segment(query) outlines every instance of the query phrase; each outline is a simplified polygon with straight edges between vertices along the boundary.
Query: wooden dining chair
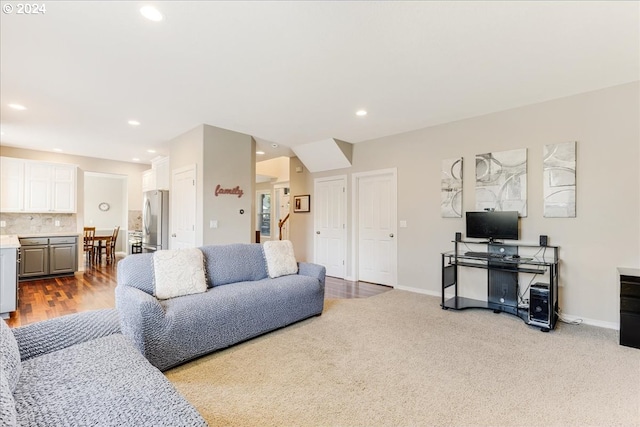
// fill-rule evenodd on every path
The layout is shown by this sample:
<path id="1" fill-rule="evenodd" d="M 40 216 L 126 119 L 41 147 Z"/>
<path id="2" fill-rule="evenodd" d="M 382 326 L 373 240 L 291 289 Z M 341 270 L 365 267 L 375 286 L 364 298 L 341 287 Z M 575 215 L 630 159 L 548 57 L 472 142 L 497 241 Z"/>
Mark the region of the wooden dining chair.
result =
<path id="1" fill-rule="evenodd" d="M 106 253 L 107 258 L 111 260 L 111 261 L 115 261 L 115 253 L 116 243 L 119 232 L 120 226 L 116 226 L 113 232 L 112 237 L 107 247 L 107 255 Z"/>
<path id="2" fill-rule="evenodd" d="M 92 264 L 94 260 L 95 248 L 95 227 L 84 227 L 83 248 L 86 258 L 89 264 Z"/>

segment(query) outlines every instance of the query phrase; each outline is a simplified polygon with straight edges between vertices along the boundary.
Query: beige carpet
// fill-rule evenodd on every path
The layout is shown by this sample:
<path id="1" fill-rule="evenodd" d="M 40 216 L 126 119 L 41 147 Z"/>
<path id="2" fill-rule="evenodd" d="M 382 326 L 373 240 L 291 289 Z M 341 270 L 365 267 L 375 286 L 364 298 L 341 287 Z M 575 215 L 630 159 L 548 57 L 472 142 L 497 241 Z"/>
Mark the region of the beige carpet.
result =
<path id="1" fill-rule="evenodd" d="M 573 326 L 559 323 L 555 331 L 544 333 L 527 325 L 517 317 L 485 310 L 445 311 L 440 309 L 438 298 L 396 290 L 367 299 L 327 301 L 324 314 L 203 358 L 167 372 L 168 378 L 199 411 L 212 426 L 470 426 L 475 425 L 498 426 L 640 426 L 640 350 L 619 346 L 617 332 L 583 325 Z"/>

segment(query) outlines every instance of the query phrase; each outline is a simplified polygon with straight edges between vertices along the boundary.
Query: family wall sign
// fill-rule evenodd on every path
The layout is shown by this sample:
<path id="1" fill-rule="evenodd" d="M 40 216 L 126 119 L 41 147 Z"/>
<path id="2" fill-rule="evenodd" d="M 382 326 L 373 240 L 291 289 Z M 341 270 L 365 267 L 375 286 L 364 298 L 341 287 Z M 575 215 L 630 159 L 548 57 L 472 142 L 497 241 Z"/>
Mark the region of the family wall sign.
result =
<path id="1" fill-rule="evenodd" d="M 220 185 L 218 184 L 215 189 L 215 196 L 217 197 L 220 195 L 234 195 L 240 198 L 242 197 L 244 193 L 240 186 L 236 186 L 233 188 L 224 188 Z"/>

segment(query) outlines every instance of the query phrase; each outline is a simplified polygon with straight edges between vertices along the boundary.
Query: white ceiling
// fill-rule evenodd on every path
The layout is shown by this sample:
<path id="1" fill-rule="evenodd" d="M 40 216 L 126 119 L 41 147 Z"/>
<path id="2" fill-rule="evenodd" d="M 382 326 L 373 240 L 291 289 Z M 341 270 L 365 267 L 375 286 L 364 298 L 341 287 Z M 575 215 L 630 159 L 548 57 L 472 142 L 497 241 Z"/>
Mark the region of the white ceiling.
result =
<path id="1" fill-rule="evenodd" d="M 289 153 L 288 147 L 331 138 L 356 143 L 375 138 L 624 83 L 640 79 L 640 2 L 285 2 L 159 1 L 155 3 L 166 19 L 158 23 L 148 21 L 138 13 L 143 1 L 69 1 L 46 3 L 46 14 L 30 15 L 0 13 L 0 120 L 2 144 L 44 150 L 61 149 L 66 153 L 129 161 L 135 156 L 146 162 L 158 154 L 146 153 L 151 148 L 163 154 L 169 140 L 203 123 L 254 135 L 269 157 Z M 26 105 L 27 111 L 11 110 L 8 102 Z M 370 114 L 358 118 L 354 111 L 364 107 Z M 136 118 L 142 124 L 134 128 L 126 122 Z M 281 146 L 273 151 L 272 142 Z"/>

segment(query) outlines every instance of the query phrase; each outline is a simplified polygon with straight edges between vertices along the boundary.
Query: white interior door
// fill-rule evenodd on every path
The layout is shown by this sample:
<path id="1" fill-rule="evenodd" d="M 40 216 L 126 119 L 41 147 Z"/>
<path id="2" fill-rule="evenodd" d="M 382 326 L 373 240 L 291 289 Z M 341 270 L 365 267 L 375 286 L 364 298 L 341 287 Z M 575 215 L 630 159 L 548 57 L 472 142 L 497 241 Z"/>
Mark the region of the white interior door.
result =
<path id="1" fill-rule="evenodd" d="M 171 210 L 170 216 L 172 219 L 172 227 L 170 243 L 170 247 L 174 249 L 195 247 L 196 243 L 195 236 L 196 212 L 196 165 L 183 168 L 172 171 Z"/>
<path id="2" fill-rule="evenodd" d="M 358 251 L 357 262 L 358 280 L 392 286 L 396 286 L 397 264 L 396 223 L 397 211 L 397 192 L 395 171 L 383 171 L 379 173 L 364 174 L 356 177 L 357 207 L 357 243 Z"/>
<path id="3" fill-rule="evenodd" d="M 314 245 L 315 263 L 325 266 L 328 276 L 345 278 L 346 230 L 346 176 L 315 179 L 315 190 L 314 216 L 315 234 Z"/>

